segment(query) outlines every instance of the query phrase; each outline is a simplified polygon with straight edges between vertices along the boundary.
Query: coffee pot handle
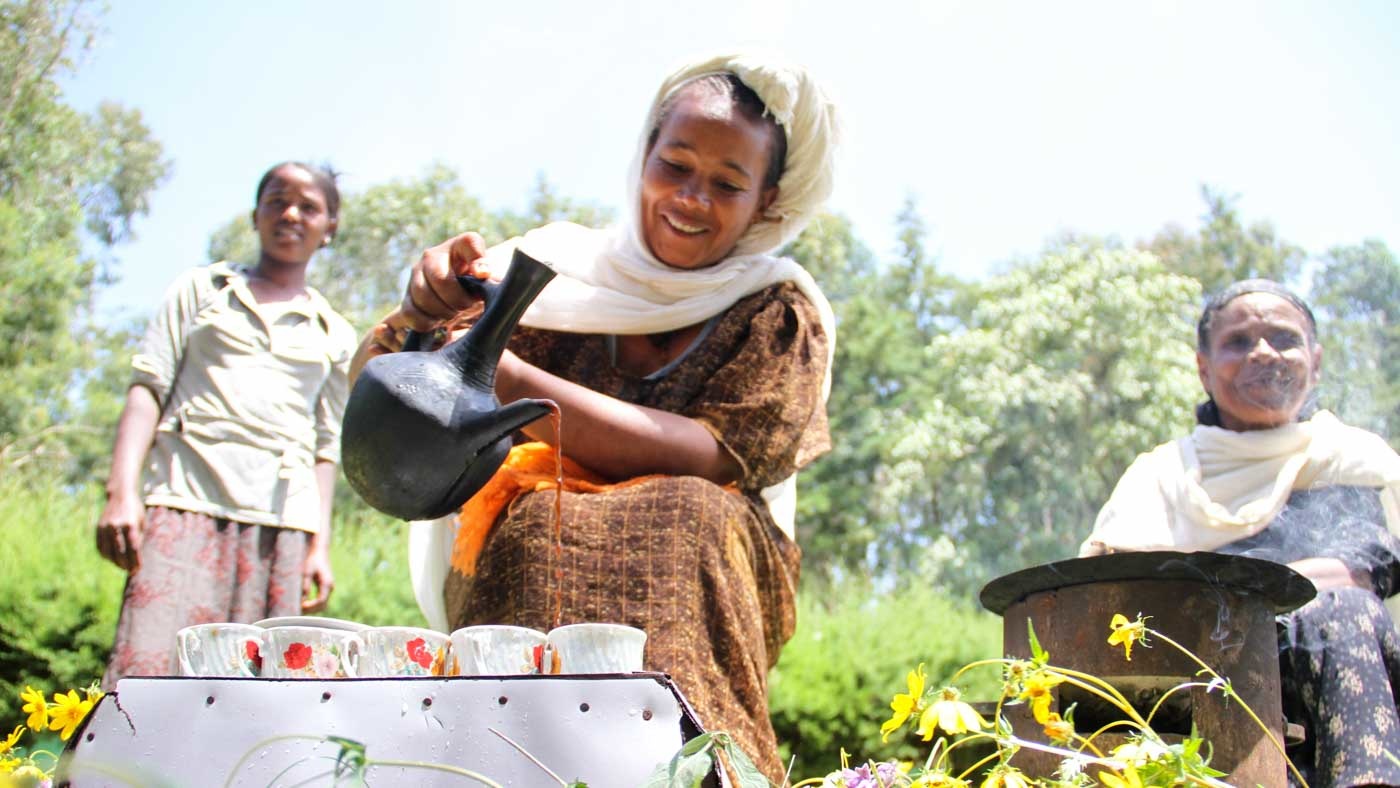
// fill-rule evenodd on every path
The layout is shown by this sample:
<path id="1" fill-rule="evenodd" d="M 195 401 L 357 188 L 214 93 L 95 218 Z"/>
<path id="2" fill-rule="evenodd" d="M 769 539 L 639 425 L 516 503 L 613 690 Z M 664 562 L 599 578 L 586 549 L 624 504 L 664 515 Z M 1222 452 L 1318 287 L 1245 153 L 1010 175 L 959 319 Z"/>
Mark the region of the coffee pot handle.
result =
<path id="1" fill-rule="evenodd" d="M 485 307 L 493 302 L 500 287 L 499 283 L 484 279 L 463 275 L 456 278 L 466 293 L 481 299 Z M 415 352 L 423 349 L 422 345 L 425 335 L 419 332 L 408 329 L 400 352 Z"/>

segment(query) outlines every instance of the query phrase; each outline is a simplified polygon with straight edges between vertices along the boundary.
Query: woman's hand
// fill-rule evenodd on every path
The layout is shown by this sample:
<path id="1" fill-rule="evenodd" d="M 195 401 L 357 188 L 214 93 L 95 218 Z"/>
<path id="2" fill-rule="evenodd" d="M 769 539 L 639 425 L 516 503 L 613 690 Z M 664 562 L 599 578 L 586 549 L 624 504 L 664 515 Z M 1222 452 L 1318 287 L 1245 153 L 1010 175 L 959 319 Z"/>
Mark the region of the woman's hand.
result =
<path id="1" fill-rule="evenodd" d="M 480 300 L 466 291 L 457 280 L 457 276 L 473 276 L 486 279 L 486 273 L 477 267 L 477 262 L 486 252 L 483 238 L 475 232 L 467 232 L 426 250 L 418 262 L 412 267 L 406 294 L 397 312 L 405 327 L 422 332 L 430 331 L 478 304 Z"/>
<path id="2" fill-rule="evenodd" d="M 307 552 L 302 568 L 301 607 L 304 613 L 316 613 L 325 609 L 334 586 L 334 580 L 330 557 L 330 541 L 336 470 L 336 464 L 328 460 L 318 459 L 314 467 L 314 473 L 321 502 L 319 530 L 307 536 Z"/>
<path id="3" fill-rule="evenodd" d="M 1363 570 L 1354 570 L 1338 559 L 1321 557 L 1313 557 L 1290 562 L 1288 566 L 1311 580 L 1318 591 L 1347 587 L 1354 587 L 1368 590 L 1372 589 L 1370 574 Z"/>
<path id="4" fill-rule="evenodd" d="M 308 550 L 302 569 L 302 589 L 301 608 L 304 613 L 316 613 L 325 609 L 334 587 L 334 581 L 328 546 L 315 534 L 309 538 Z"/>
<path id="5" fill-rule="evenodd" d="M 402 348 L 408 328 L 406 320 L 399 309 L 395 309 L 366 334 L 355 354 L 352 358 L 349 370 L 349 379 L 353 384 L 366 363 L 372 358 L 380 355 L 399 352 Z"/>
<path id="6" fill-rule="evenodd" d="M 364 366 L 372 357 L 401 351 L 408 330 L 427 333 L 480 306 L 480 300 L 466 291 L 457 280 L 459 274 L 485 278 L 487 274 L 477 267 L 477 262 L 485 253 L 484 241 L 478 233 L 467 232 L 426 250 L 411 270 L 408 286 L 400 306 L 390 313 L 367 333 L 352 359 L 349 372 L 350 380 L 355 381 Z"/>
<path id="7" fill-rule="evenodd" d="M 126 402 L 118 421 L 111 462 L 111 473 L 105 488 L 107 499 L 96 526 L 97 548 L 102 556 L 128 572 L 135 572 L 140 566 L 139 551 L 142 544 L 145 509 L 140 491 L 141 467 L 154 437 L 161 406 L 152 390 L 143 385 L 132 385 L 127 389 Z"/>
<path id="8" fill-rule="evenodd" d="M 97 547 L 102 556 L 127 572 L 134 572 L 140 567 L 139 552 L 141 544 L 145 508 L 140 495 L 134 491 L 124 491 L 109 496 L 97 523 L 96 530 Z"/>

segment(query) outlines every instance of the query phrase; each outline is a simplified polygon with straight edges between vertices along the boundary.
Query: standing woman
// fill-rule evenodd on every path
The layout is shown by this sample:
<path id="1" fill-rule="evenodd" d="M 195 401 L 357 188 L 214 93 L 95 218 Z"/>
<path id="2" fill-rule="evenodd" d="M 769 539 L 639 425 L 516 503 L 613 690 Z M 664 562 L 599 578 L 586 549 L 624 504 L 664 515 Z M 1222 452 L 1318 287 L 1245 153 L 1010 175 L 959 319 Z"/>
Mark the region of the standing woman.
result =
<path id="1" fill-rule="evenodd" d="M 1321 371 L 1322 351 L 1311 309 L 1293 293 L 1269 280 L 1243 280 L 1209 300 L 1197 326 L 1199 376 L 1208 398 L 1197 410 L 1198 425 L 1191 434 L 1138 457 L 1118 483 L 1081 550 L 1081 556 L 1128 550 L 1208 550 L 1265 559 L 1288 565 L 1314 582 L 1317 598 L 1280 619 L 1279 642 L 1284 714 L 1305 727 L 1307 740 L 1289 755 L 1314 788 L 1400 784 L 1400 764 L 1388 755 L 1400 754 L 1400 634 L 1382 602 L 1400 589 L 1400 458 L 1380 436 L 1346 425 L 1326 411 L 1309 412 Z"/>
<path id="2" fill-rule="evenodd" d="M 430 330 L 479 306 L 456 282 L 455 274 L 501 275 L 516 245 L 559 273 L 531 306 L 496 372 L 498 398 L 547 397 L 560 405 L 566 480 L 558 545 L 554 524 L 553 451 L 561 442 L 546 419 L 524 429 L 536 443 L 517 446 L 496 478 L 464 508 L 454 542 L 442 550 L 447 581 L 419 591 L 426 614 L 448 628 L 491 623 L 536 627 L 591 621 L 624 623 L 646 630 L 645 668 L 671 673 L 707 728 L 728 731 L 776 784 L 784 774 L 768 712 L 767 674 L 793 630 L 800 552 L 792 536 L 795 472 L 829 447 L 824 399 L 835 332 L 830 307 L 810 275 L 793 261 L 772 254 L 800 232 L 830 193 L 835 110 L 805 70 L 754 57 L 722 56 L 688 65 L 664 81 L 646 117 L 629 177 L 628 222 L 601 231 L 557 222 L 485 251 L 478 236 L 467 233 L 428 251 L 414 269 L 404 303 L 369 335 L 362 358 L 399 347 L 402 327 Z"/>
<path id="3" fill-rule="evenodd" d="M 221 262 L 187 271 L 174 282 L 132 362 L 133 378 L 117 428 L 105 505 L 95 529 L 100 554 L 129 572 L 112 655 L 103 683 L 109 688 L 126 675 L 168 675 L 175 672 L 175 632 L 186 625 L 223 621 L 244 622 L 323 609 L 334 585 L 329 553 L 331 505 L 349 361 L 355 346 L 354 330 L 306 281 L 306 268 L 316 250 L 329 244 L 336 230 L 340 198 L 332 174 L 305 164 L 290 162 L 270 168 L 258 184 L 252 220 L 260 241 L 260 257 L 253 268 Z"/>

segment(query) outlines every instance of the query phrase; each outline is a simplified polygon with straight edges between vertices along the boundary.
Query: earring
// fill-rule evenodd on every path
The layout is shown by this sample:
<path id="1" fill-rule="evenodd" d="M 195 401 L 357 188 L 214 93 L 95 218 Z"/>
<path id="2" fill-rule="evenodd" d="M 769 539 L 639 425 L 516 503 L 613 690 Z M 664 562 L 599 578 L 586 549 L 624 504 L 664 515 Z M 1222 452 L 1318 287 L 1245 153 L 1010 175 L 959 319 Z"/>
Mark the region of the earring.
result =
<path id="1" fill-rule="evenodd" d="M 330 247 L 332 243 L 333 236 L 328 235 L 322 238 L 321 247 Z"/>

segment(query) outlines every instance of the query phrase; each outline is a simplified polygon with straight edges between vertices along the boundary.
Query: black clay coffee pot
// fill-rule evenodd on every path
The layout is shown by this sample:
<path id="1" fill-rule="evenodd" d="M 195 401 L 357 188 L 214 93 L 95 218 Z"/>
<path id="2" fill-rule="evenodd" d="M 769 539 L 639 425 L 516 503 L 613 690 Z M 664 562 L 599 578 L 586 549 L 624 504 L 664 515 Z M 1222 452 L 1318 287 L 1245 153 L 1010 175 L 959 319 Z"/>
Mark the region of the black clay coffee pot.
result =
<path id="1" fill-rule="evenodd" d="M 366 364 L 350 393 L 343 420 L 342 460 L 347 479 L 358 494 L 375 509 L 406 520 L 434 519 L 457 510 L 490 479 L 509 453 L 512 433 L 550 412 L 548 401 L 522 399 L 502 406 L 493 392 L 496 369 L 509 338 L 524 311 L 555 274 L 545 265 L 516 249 L 504 279 L 497 284 L 467 276 L 458 278 L 463 288 L 484 300 L 484 312 L 466 335 L 436 352 L 416 351 L 418 337 L 410 335 L 403 352 L 376 356 Z"/>

